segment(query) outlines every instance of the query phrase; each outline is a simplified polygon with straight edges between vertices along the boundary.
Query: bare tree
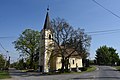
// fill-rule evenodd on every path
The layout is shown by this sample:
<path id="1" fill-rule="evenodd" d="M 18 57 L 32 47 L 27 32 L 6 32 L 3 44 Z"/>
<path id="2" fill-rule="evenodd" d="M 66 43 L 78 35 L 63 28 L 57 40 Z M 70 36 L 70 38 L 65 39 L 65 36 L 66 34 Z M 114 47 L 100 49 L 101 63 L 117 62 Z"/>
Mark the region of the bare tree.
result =
<path id="1" fill-rule="evenodd" d="M 83 29 L 79 29 L 79 28 L 75 30 L 76 29 L 72 29 L 74 28 L 68 24 L 64 19 L 56 18 L 58 19 L 53 19 L 51 23 L 53 30 L 54 36 L 53 40 L 55 43 L 55 48 L 56 52 L 60 52 L 57 54 L 61 55 L 62 59 L 61 61 L 62 63 L 61 71 L 64 71 L 64 66 L 67 71 L 68 69 L 68 63 L 69 65 L 68 61 L 71 56 L 76 52 L 77 52 L 77 54 L 85 58 L 86 56 L 87 58 L 87 53 L 89 52 L 87 52 L 90 45 L 91 37 L 86 34 L 85 34 Z"/>

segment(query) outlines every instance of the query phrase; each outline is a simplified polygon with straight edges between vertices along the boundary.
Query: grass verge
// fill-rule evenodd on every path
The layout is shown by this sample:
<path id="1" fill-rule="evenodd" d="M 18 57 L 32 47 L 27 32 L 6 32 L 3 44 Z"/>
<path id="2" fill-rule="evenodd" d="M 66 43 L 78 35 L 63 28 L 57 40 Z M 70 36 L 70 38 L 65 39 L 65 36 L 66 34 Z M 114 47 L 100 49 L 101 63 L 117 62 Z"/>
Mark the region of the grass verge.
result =
<path id="1" fill-rule="evenodd" d="M 89 66 L 91 67 L 83 68 L 85 69 L 80 72 L 66 72 L 62 73 L 58 72 L 52 72 L 44 73 L 44 75 L 53 75 L 66 74 L 78 74 L 86 72 L 91 72 L 96 70 L 96 67 L 94 66 Z M 31 72 L 31 70 L 21 70 L 21 72 Z M 32 72 L 34 72 L 33 70 Z"/>
<path id="2" fill-rule="evenodd" d="M 91 72 L 96 70 L 96 67 L 94 66 L 89 66 L 91 67 L 87 67 L 84 71 L 78 72 L 71 72 L 67 74 L 69 74 L 73 73 L 78 74 L 82 73 Z"/>
<path id="3" fill-rule="evenodd" d="M 89 67 L 88 67 L 86 71 L 83 72 L 91 72 L 96 70 L 96 67 L 95 66 L 91 66 Z"/>
<path id="4" fill-rule="evenodd" d="M 120 71 L 120 66 L 115 66 L 112 68 L 116 68 L 116 70 Z"/>
<path id="5" fill-rule="evenodd" d="M 2 79 L 11 78 L 8 71 L 0 71 L 0 79 Z"/>
<path id="6" fill-rule="evenodd" d="M 70 72 L 60 73 L 63 74 L 78 74 L 86 72 L 91 72 L 96 70 L 96 67 L 94 66 L 89 66 L 91 67 L 87 67 L 85 71 L 77 72 Z"/>

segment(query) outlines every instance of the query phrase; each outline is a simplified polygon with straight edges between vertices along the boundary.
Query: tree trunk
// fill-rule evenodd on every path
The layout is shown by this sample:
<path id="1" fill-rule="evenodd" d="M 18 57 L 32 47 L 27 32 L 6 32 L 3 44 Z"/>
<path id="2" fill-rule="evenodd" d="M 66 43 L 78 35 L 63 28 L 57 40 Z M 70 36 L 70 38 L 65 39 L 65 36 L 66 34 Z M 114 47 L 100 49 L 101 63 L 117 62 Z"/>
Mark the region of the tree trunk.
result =
<path id="1" fill-rule="evenodd" d="M 65 58 L 65 71 L 68 72 L 68 68 L 69 62 L 69 58 Z"/>
<path id="2" fill-rule="evenodd" d="M 33 54 L 31 54 L 30 59 L 30 69 L 33 69 Z"/>
<path id="3" fill-rule="evenodd" d="M 61 72 L 63 73 L 64 72 L 65 60 L 63 56 L 61 61 L 62 63 Z"/>
<path id="4" fill-rule="evenodd" d="M 85 67 L 85 59 L 84 57 L 82 61 L 83 67 Z"/>

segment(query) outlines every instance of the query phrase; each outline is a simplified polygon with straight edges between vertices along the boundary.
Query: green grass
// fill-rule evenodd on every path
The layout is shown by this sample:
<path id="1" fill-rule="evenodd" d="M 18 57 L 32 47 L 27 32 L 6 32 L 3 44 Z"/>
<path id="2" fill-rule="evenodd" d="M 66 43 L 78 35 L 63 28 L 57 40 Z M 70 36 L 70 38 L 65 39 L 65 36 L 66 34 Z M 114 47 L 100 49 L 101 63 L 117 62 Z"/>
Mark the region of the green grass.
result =
<path id="1" fill-rule="evenodd" d="M 95 66 L 91 66 L 87 68 L 87 70 L 79 72 L 70 72 L 60 73 L 63 74 L 73 74 L 71 73 L 75 74 L 78 74 L 86 72 L 91 72 L 96 70 L 96 67 Z"/>
<path id="2" fill-rule="evenodd" d="M 0 71 L 0 79 L 2 79 L 11 78 L 9 74 L 9 72 L 5 71 Z"/>
<path id="3" fill-rule="evenodd" d="M 78 74 L 82 73 L 91 72 L 96 70 L 96 67 L 94 66 L 89 66 L 91 67 L 86 67 L 88 68 L 84 71 L 78 72 L 70 72 L 73 73 Z"/>
<path id="4" fill-rule="evenodd" d="M 91 67 L 86 67 L 88 68 L 84 71 L 78 72 L 66 72 L 62 73 L 58 72 L 52 72 L 54 73 L 50 72 L 46 73 L 48 75 L 53 75 L 66 74 L 78 74 L 86 72 L 91 72 L 96 70 L 96 67 L 94 66 L 89 66 Z M 30 70 L 21 70 L 21 72 L 28 72 Z"/>
<path id="5" fill-rule="evenodd" d="M 114 68 L 116 68 L 119 72 L 120 70 L 120 66 L 114 66 Z"/>
<path id="6" fill-rule="evenodd" d="M 89 72 L 97 70 L 96 69 L 96 67 L 94 66 L 90 66 L 90 68 L 89 66 L 85 72 Z"/>

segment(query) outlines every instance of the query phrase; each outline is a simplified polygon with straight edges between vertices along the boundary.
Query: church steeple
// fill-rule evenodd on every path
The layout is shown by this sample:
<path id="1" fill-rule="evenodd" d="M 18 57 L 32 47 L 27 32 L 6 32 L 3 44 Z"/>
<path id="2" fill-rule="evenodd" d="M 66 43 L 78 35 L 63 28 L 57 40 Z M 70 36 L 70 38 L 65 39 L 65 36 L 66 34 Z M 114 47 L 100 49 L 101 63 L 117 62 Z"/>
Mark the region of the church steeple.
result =
<path id="1" fill-rule="evenodd" d="M 55 47 L 49 45 L 53 45 L 54 43 L 52 39 L 53 37 L 53 33 L 52 26 L 50 22 L 49 15 L 49 8 L 47 8 L 47 12 L 44 25 L 42 30 L 41 30 L 40 45 L 40 51 L 39 58 L 40 56 L 39 60 L 40 58 L 39 62 L 40 68 L 41 70 L 39 71 L 47 72 L 51 69 L 48 68 L 50 68 L 50 64 L 48 63 L 50 59 L 52 49 Z"/>
<path id="2" fill-rule="evenodd" d="M 47 12 L 45 20 L 44 27 L 42 28 L 46 29 L 50 29 L 51 28 L 49 16 L 49 8 L 47 8 Z"/>

